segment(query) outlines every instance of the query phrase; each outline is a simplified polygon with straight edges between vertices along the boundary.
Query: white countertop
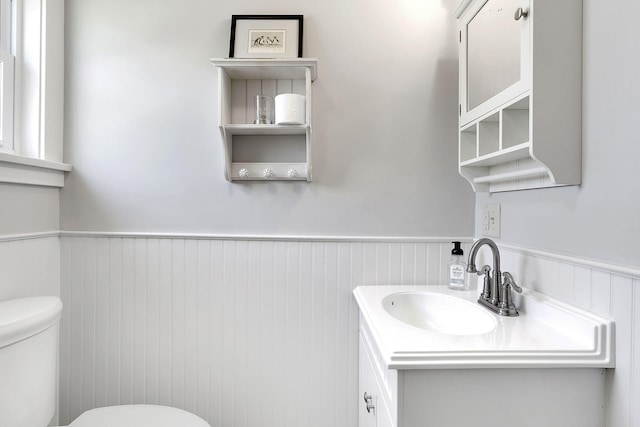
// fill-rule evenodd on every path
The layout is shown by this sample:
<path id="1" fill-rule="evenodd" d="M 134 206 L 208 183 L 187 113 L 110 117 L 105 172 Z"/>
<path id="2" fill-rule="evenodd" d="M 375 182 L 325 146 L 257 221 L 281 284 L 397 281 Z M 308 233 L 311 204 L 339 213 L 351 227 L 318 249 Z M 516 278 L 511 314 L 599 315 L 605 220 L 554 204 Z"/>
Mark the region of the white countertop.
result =
<path id="1" fill-rule="evenodd" d="M 453 291 L 441 286 L 360 286 L 353 291 L 361 313 L 361 329 L 365 328 L 371 335 L 388 369 L 428 369 L 495 368 L 614 367 L 614 322 L 532 291 L 525 289 L 521 297 L 518 317 L 507 317 L 499 316 L 486 309 L 496 319 L 497 325 L 492 331 L 478 335 L 449 335 L 411 326 L 394 318 L 383 309 L 382 300 L 393 293 L 422 291 L 446 294 L 473 302 L 477 301 L 477 291 Z"/>

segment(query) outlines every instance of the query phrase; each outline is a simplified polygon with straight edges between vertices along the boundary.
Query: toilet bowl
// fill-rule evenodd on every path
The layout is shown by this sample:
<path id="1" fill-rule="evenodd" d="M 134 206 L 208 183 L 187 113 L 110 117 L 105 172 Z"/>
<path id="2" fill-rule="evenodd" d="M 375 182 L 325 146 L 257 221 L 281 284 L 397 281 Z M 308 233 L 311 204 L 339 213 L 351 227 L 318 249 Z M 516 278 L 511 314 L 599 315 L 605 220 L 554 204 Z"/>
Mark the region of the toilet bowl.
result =
<path id="1" fill-rule="evenodd" d="M 62 303 L 58 297 L 31 297 L 0 302 L 0 384 L 0 426 L 25 427 L 47 427 L 55 412 L 57 364 L 58 326 L 62 311 Z M 103 407 L 86 411 L 67 427 L 211 427 L 204 420 L 186 411 L 168 406 L 139 404 Z"/>

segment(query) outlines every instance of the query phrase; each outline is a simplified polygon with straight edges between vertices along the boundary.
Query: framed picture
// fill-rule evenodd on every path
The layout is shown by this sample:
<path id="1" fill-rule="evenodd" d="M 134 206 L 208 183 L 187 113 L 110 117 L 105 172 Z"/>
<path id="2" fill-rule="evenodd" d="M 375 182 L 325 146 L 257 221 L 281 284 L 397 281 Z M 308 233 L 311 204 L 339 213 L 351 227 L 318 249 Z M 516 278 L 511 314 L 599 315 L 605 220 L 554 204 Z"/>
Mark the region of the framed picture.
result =
<path id="1" fill-rule="evenodd" d="M 289 58 L 302 57 L 303 15 L 232 15 L 229 58 Z"/>

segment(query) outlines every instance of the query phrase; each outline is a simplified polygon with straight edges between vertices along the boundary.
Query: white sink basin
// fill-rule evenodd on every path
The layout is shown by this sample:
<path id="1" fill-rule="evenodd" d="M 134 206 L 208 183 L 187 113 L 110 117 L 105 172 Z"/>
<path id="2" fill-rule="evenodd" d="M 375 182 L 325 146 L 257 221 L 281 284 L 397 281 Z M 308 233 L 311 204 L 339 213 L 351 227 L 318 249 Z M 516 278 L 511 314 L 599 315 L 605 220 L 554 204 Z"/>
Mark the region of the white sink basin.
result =
<path id="1" fill-rule="evenodd" d="M 459 335 L 476 335 L 490 332 L 495 329 L 497 323 L 494 316 L 481 307 L 465 300 L 447 295 L 429 292 L 403 292 L 389 295 L 383 299 L 382 304 L 387 313 L 398 320 L 415 327 L 425 329 L 444 334 Z"/>
<path id="2" fill-rule="evenodd" d="M 527 289 L 520 296 L 519 307 L 520 317 L 500 317 L 477 303 L 477 292 L 448 290 L 445 286 L 359 286 L 353 291 L 360 310 L 360 330 L 374 342 L 387 369 L 527 368 L 592 367 L 615 367 L 613 322 Z"/>

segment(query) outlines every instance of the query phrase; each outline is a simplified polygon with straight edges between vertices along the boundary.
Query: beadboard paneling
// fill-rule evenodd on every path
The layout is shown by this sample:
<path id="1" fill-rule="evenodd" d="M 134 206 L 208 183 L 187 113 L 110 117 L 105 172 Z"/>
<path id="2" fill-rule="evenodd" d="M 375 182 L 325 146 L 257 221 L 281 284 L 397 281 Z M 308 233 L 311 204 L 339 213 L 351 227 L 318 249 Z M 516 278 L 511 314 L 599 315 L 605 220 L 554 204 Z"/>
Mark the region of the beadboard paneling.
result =
<path id="1" fill-rule="evenodd" d="M 293 93 L 301 95 L 305 95 L 305 80 L 245 80 L 233 79 L 231 82 L 231 94 L 232 100 L 231 123 L 238 124 L 242 124 L 253 123 L 256 115 L 255 96 L 260 95 L 269 96 L 273 98 L 277 95 L 285 93 Z M 274 105 L 272 105 L 272 114 L 274 114 Z"/>
<path id="2" fill-rule="evenodd" d="M 214 426 L 237 427 L 313 426 L 351 427 L 357 425 L 357 308 L 350 293 L 355 285 L 443 283 L 451 243 L 388 243 L 333 241 L 242 240 L 170 237 L 62 236 L 62 298 L 66 305 L 61 328 L 61 379 L 60 423 L 68 423 L 86 409 L 110 404 L 143 402 L 175 405 L 200 415 Z M 640 427 L 640 411 L 632 403 L 640 400 L 640 315 L 640 275 L 636 271 L 533 251 L 501 246 L 503 269 L 512 272 L 520 284 L 616 321 L 616 368 L 607 372 L 607 415 L 609 427 Z"/>
<path id="3" fill-rule="evenodd" d="M 357 307 L 350 292 L 359 284 L 443 284 L 451 243 L 398 243 L 217 240 L 180 238 L 62 237 L 62 298 L 66 305 L 61 325 L 61 382 L 60 423 L 69 423 L 86 409 L 107 405 L 145 402 L 172 405 L 196 413 L 214 426 L 244 427 L 317 426 L 353 426 L 357 424 Z"/>
<path id="4" fill-rule="evenodd" d="M 539 291 L 559 300 L 572 304 L 597 314 L 615 320 L 616 335 L 615 339 L 616 367 L 607 371 L 607 427 L 640 427 L 640 407 L 635 403 L 640 402 L 640 323 L 640 271 L 583 260 L 564 257 L 556 257 L 552 254 L 508 248 L 501 248 L 503 270 L 511 271 L 522 286 Z"/>

